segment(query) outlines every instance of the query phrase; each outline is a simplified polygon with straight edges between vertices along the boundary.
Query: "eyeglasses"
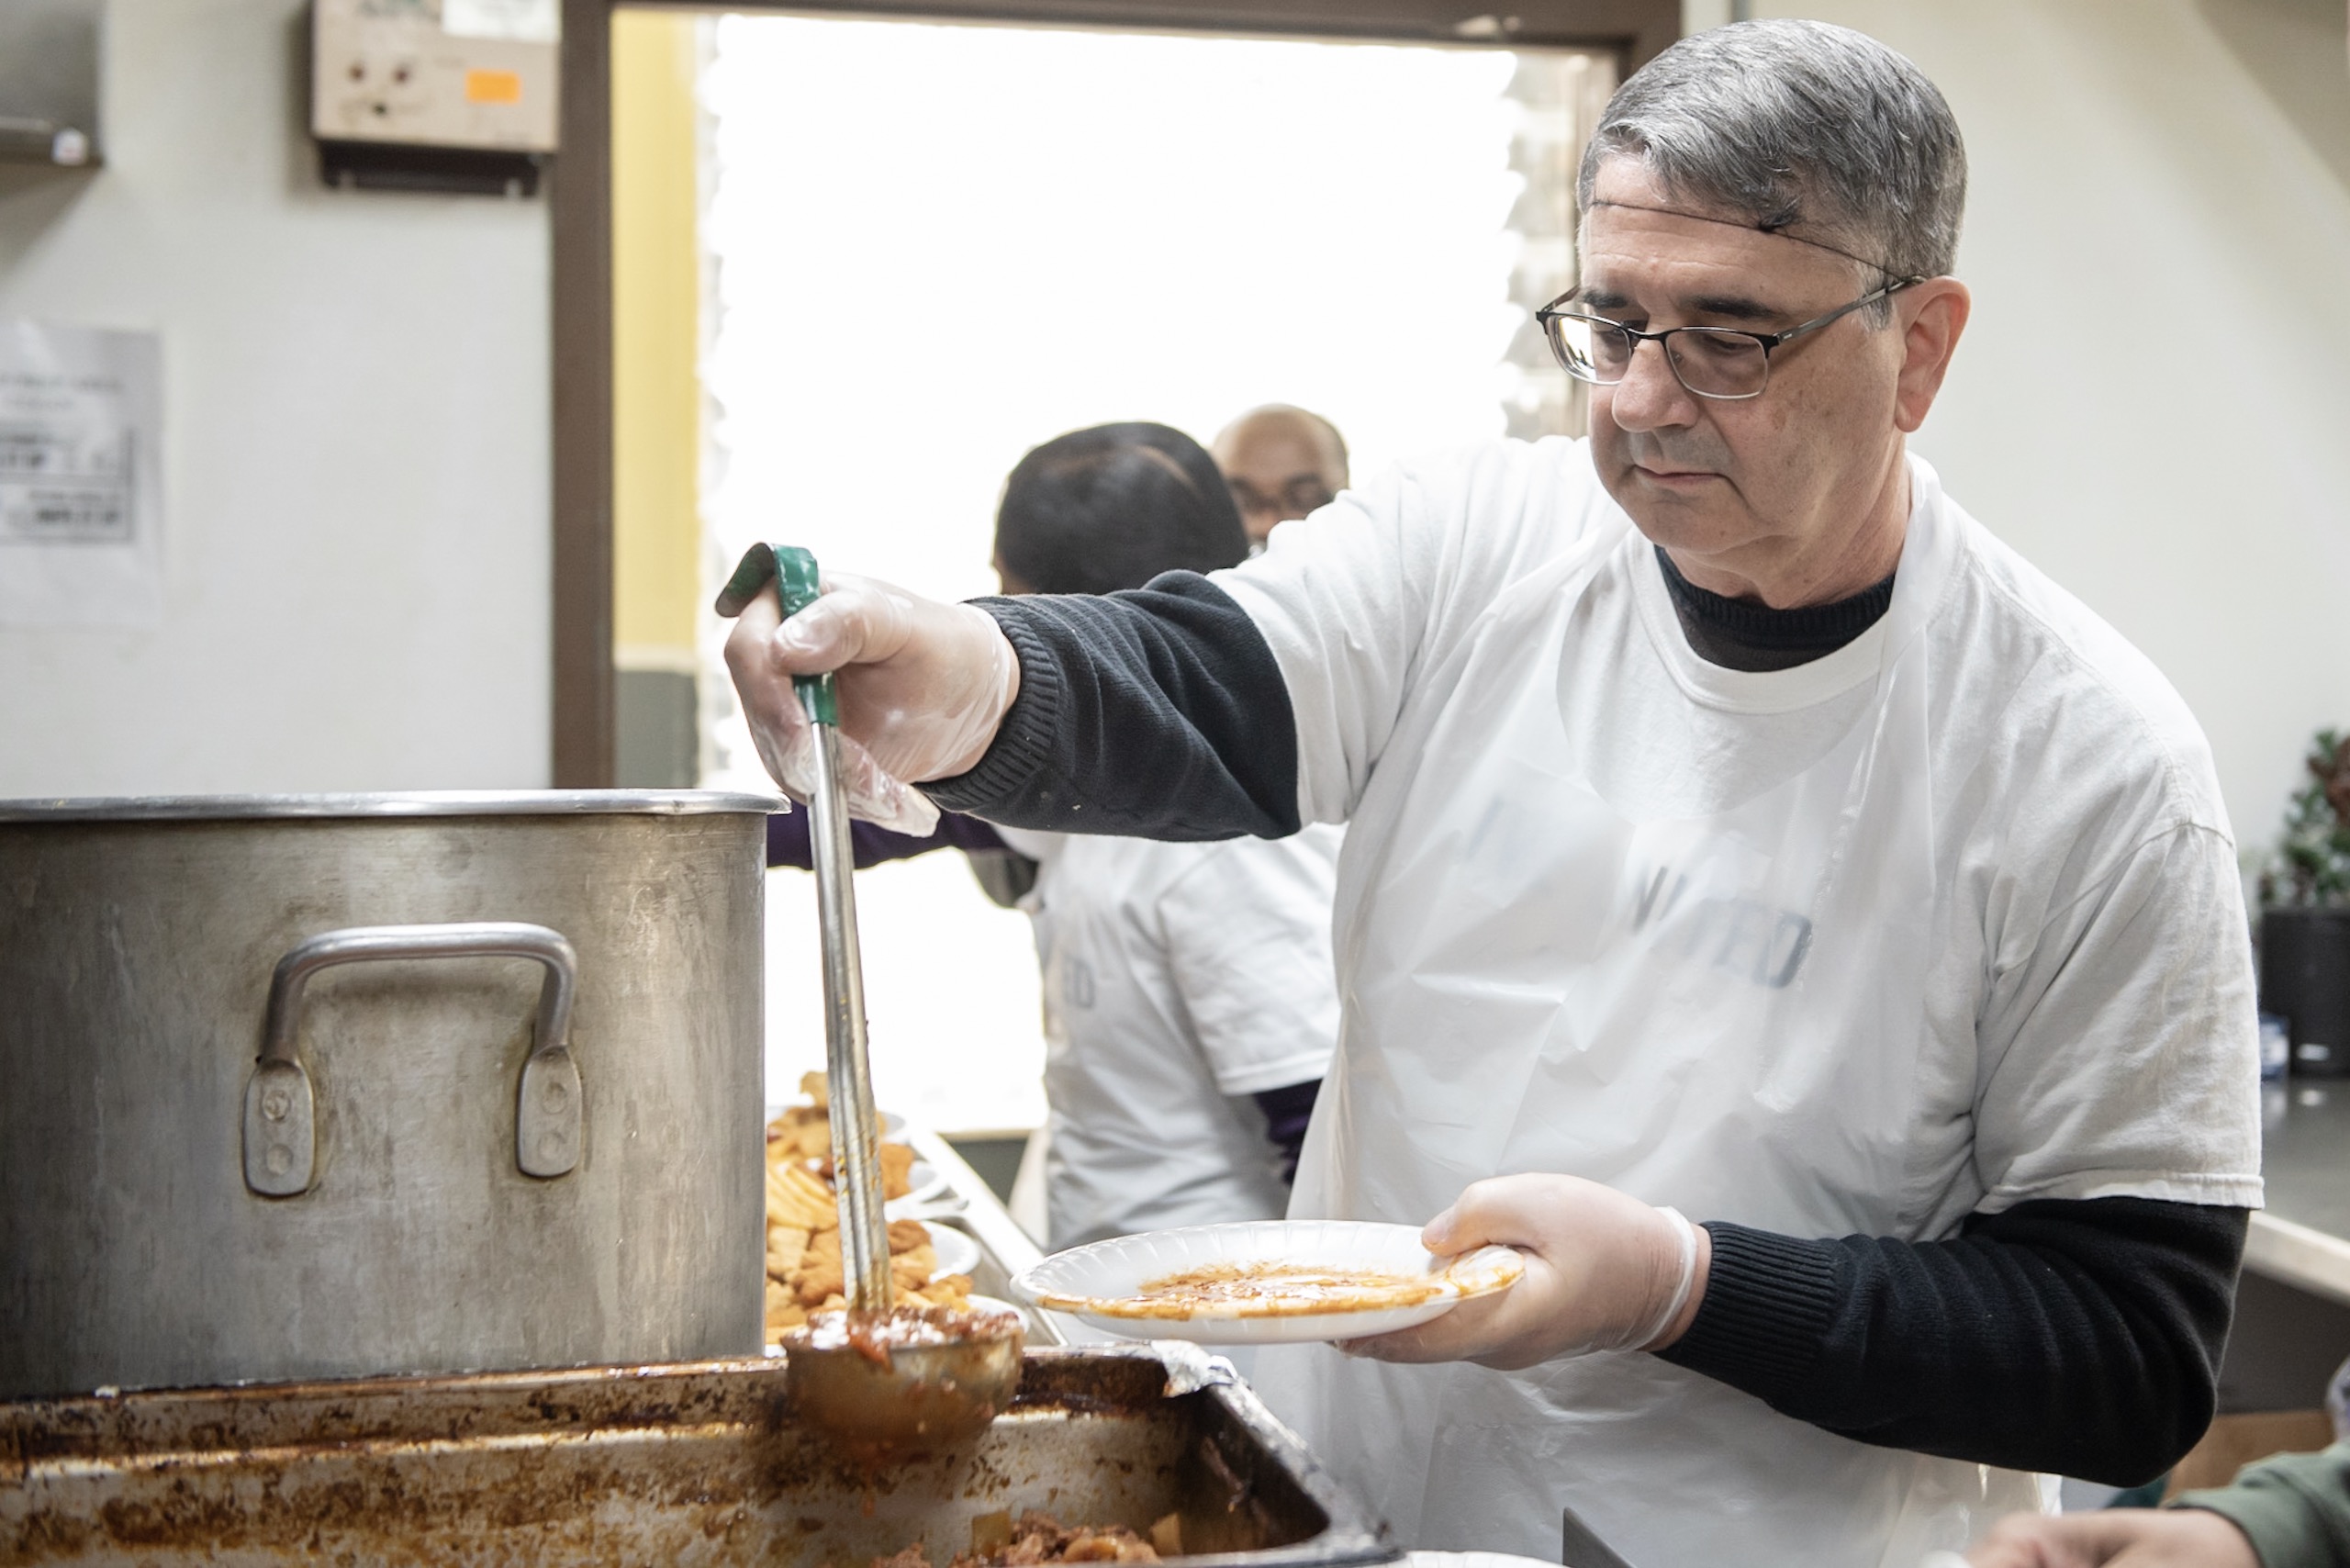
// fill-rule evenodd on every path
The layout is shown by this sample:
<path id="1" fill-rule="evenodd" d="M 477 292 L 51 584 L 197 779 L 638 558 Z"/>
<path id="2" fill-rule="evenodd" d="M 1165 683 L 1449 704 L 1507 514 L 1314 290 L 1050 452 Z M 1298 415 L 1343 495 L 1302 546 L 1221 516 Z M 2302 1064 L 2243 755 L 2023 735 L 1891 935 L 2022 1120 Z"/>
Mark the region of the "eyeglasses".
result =
<path id="1" fill-rule="evenodd" d="M 1245 480 L 1232 479 L 1228 486 L 1237 507 L 1243 516 L 1278 512 L 1281 521 L 1305 517 L 1335 498 L 1335 494 L 1319 476 L 1310 476 L 1290 480 L 1269 495 Z"/>
<path id="2" fill-rule="evenodd" d="M 1640 342 L 1658 342 L 1679 384 L 1695 396 L 1719 400 L 1741 400 L 1760 396 L 1767 382 L 1771 353 L 1778 347 L 1924 280 L 1919 277 L 1897 278 L 1830 312 L 1780 332 L 1765 334 L 1712 326 L 1684 326 L 1647 332 L 1591 313 L 1559 308 L 1573 290 L 1535 313 L 1555 356 L 1570 375 L 1596 386 L 1615 386 L 1625 379 Z"/>

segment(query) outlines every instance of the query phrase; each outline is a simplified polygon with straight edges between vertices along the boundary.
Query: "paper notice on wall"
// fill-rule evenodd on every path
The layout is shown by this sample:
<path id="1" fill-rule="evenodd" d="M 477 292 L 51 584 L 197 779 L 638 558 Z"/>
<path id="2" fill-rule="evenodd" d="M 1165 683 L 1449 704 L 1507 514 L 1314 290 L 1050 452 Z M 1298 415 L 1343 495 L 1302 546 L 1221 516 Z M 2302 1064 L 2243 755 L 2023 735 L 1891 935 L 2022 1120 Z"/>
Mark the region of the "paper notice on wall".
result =
<path id="1" fill-rule="evenodd" d="M 0 625 L 155 624 L 162 615 L 161 494 L 161 348 L 156 334 L 0 320 Z"/>
<path id="2" fill-rule="evenodd" d="M 553 44 L 560 41 L 560 7 L 557 0 L 442 0 L 442 28 L 448 36 Z"/>

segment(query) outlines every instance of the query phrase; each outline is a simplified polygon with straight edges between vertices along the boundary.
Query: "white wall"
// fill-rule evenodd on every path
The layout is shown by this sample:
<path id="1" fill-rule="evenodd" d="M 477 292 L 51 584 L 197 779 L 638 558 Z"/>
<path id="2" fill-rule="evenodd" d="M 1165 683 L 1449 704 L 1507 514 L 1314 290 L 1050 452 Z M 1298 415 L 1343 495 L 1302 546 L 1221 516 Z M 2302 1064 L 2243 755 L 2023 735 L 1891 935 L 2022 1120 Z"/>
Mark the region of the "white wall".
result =
<path id="1" fill-rule="evenodd" d="M 1755 14 L 1811 16 L 1868 31 L 1914 59 L 1945 92 L 1968 138 L 1972 190 L 1958 272 L 1974 288 L 1977 308 L 1940 405 L 1916 442 L 1964 506 L 2148 652 L 2185 696 L 2210 736 L 2241 845 L 2271 842 L 2310 732 L 2350 720 L 2350 71 L 2342 0 L 1829 0 L 1789 6 L 1760 0 Z M 1727 3 L 1691 0 L 1685 19 L 1698 27 L 1728 18 Z"/>
<path id="2" fill-rule="evenodd" d="M 92 176 L 0 184 L 0 317 L 162 331 L 165 373 L 166 616 L 152 631 L 0 629 L 0 795 L 543 786 L 549 767 L 547 233 L 543 202 L 328 191 L 319 185 L 303 123 L 301 0 L 112 0 L 103 116 L 107 167 Z"/>

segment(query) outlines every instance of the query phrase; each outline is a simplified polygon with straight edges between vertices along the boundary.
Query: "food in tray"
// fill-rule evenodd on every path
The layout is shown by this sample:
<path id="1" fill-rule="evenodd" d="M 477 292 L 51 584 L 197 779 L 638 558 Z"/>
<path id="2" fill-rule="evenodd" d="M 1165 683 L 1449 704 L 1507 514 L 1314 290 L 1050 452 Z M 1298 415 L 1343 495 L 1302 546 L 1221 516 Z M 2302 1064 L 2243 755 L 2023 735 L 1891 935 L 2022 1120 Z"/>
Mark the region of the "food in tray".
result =
<path id="1" fill-rule="evenodd" d="M 772 1199 L 775 1174 L 779 1168 L 798 1168 L 820 1178 L 823 1192 L 831 1193 L 832 1173 L 829 1113 L 822 1104 L 788 1107 L 767 1126 L 767 1154 Z M 912 1190 L 911 1172 L 916 1158 L 913 1149 L 904 1143 L 884 1142 L 879 1145 L 885 1200 L 906 1196 Z"/>
<path id="2" fill-rule="evenodd" d="M 775 1343 L 783 1331 L 804 1325 L 811 1312 L 845 1307 L 845 1282 L 837 1215 L 834 1213 L 822 1229 L 770 1222 L 767 1234 L 765 1326 L 768 1343 Z M 925 1226 L 920 1221 L 898 1220 L 888 1225 L 891 1280 L 897 1304 L 916 1306 L 963 1306 L 971 1290 L 971 1279 L 963 1273 L 935 1277 L 936 1253 Z"/>
<path id="3" fill-rule="evenodd" d="M 837 1203 L 830 1157 L 811 1159 L 796 1155 L 791 1147 L 777 1137 L 771 1124 L 767 1147 L 767 1203 L 771 1224 L 779 1214 L 792 1222 L 815 1226 L 814 1209 L 831 1209 Z M 913 1152 L 905 1145 L 885 1144 L 880 1146 L 885 1201 L 904 1196 L 912 1190 L 909 1176 Z"/>
<path id="4" fill-rule="evenodd" d="M 1042 1511 L 1029 1509 L 1013 1518 L 1007 1510 L 980 1515 L 971 1521 L 969 1551 L 953 1555 L 948 1568 L 1032 1568 L 1037 1564 L 1069 1562 L 1148 1562 L 1182 1554 L 1180 1516 L 1171 1512 L 1153 1523 L 1148 1540 L 1133 1529 L 1120 1525 L 1065 1527 Z M 934 1568 L 923 1541 L 919 1541 L 892 1556 L 873 1559 L 872 1568 Z"/>
<path id="5" fill-rule="evenodd" d="M 830 1135 L 822 1074 L 809 1074 L 800 1085 L 815 1103 L 788 1108 L 767 1126 L 765 1338 L 772 1345 L 784 1331 L 806 1323 L 809 1313 L 845 1305 L 837 1200 L 832 1179 Z M 960 1306 L 972 1289 L 969 1276 L 958 1273 L 934 1278 L 938 1259 L 928 1230 L 919 1220 L 896 1220 L 889 1225 L 892 1284 L 900 1305 Z M 885 1200 L 908 1194 L 914 1150 L 903 1143 L 880 1144 Z"/>

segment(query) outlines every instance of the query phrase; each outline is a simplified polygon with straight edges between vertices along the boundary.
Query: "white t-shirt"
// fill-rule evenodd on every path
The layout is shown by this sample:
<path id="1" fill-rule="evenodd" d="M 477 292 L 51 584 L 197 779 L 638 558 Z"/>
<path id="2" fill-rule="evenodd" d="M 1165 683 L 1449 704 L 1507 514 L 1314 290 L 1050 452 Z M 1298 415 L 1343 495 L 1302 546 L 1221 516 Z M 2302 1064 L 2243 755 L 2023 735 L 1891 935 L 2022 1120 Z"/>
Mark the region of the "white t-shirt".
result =
<path id="1" fill-rule="evenodd" d="M 1339 834 L 1336 828 L 1312 827 L 1285 840 L 1181 844 L 1002 830 L 1007 842 L 1040 862 L 1037 883 L 1022 903 L 1033 920 L 1043 981 L 1050 1131 L 1046 1171 L 1050 1248 L 1057 1249 L 1127 1233 L 1178 1226 L 1281 1217 L 1289 1199 L 1254 1093 L 1322 1077 L 1336 1042 L 1338 1012 L 1331 955 L 1330 914 Z"/>
<path id="2" fill-rule="evenodd" d="M 2175 691 L 2143 655 L 1943 497 L 1932 469 L 1912 457 L 1913 498 L 1959 531 L 1960 554 L 1930 619 L 1929 742 L 1937 792 L 1929 803 L 1942 943 L 1919 999 L 1930 1044 L 1921 1061 L 1900 1194 L 1866 1194 L 1861 1210 L 1891 1204 L 1908 1239 L 1951 1237 L 1966 1215 L 2035 1199 L 2127 1195 L 2237 1207 L 2261 1203 L 2255 1020 L 2248 935 L 2232 838 L 2203 734 Z M 1214 577 L 1266 636 L 1288 685 L 1298 732 L 1300 813 L 1306 822 L 1349 823 L 1335 913 L 1341 995 L 1353 996 L 1352 956 L 1376 943 L 1382 910 L 1364 876 L 1414 824 L 1387 808 L 1409 791 L 1371 787 L 1378 773 L 1449 767 L 1411 746 L 1453 694 L 1444 685 L 1496 597 L 1595 529 L 1626 521 L 1598 480 L 1583 442 L 1491 444 L 1393 473 L 1278 532 L 1264 555 Z M 1828 657 L 1782 672 L 1738 672 L 1706 663 L 1687 645 L 1651 549 L 1617 550 L 1591 589 L 1560 685 L 1560 706 L 1606 795 L 1644 815 L 1701 815 L 1734 803 L 1826 752 L 1871 699 L 1885 623 Z M 1435 1149 L 1426 1146 L 1355 1152 L 1378 1163 L 1382 1189 L 1427 1204 L 1427 1213 L 1377 1216 L 1423 1221 L 1489 1158 L 1486 1149 Z M 1745 1212 L 1734 1189 L 1660 1195 L 1698 1218 L 1786 1228 L 1770 1213 Z M 1348 1013 L 1348 1059 L 1380 1022 Z"/>
<path id="3" fill-rule="evenodd" d="M 1348 823 L 1334 920 L 1343 1027 L 1292 1201 L 1298 1215 L 1421 1223 L 1478 1178 L 1523 1170 L 1573 1173 L 1688 1214 L 1797 1237 L 1950 1238 L 1968 1215 L 2029 1201 L 2130 1195 L 2226 1206 L 2259 1202 L 2255 1036 L 2248 940 L 2232 841 L 2201 734 L 2147 661 L 1952 504 L 1925 464 L 1912 463 L 1909 532 L 1887 617 L 1841 651 L 1783 672 L 1729 671 L 1698 659 L 1679 625 L 1653 550 L 1605 492 L 1581 443 L 1497 444 L 1404 471 L 1284 529 L 1263 557 L 1216 577 L 1265 634 L 1288 685 L 1297 726 L 1302 815 Z M 1414 1547 L 1550 1554 L 1566 1506 L 1632 1561 L 1903 1565 L 2043 1495 L 2029 1475 L 1863 1444 L 1778 1414 L 1754 1396 L 1653 1356 L 1592 1354 L 1505 1374 L 1467 1365 L 1392 1366 L 1310 1347 L 1259 1363 L 1259 1389 Z"/>

